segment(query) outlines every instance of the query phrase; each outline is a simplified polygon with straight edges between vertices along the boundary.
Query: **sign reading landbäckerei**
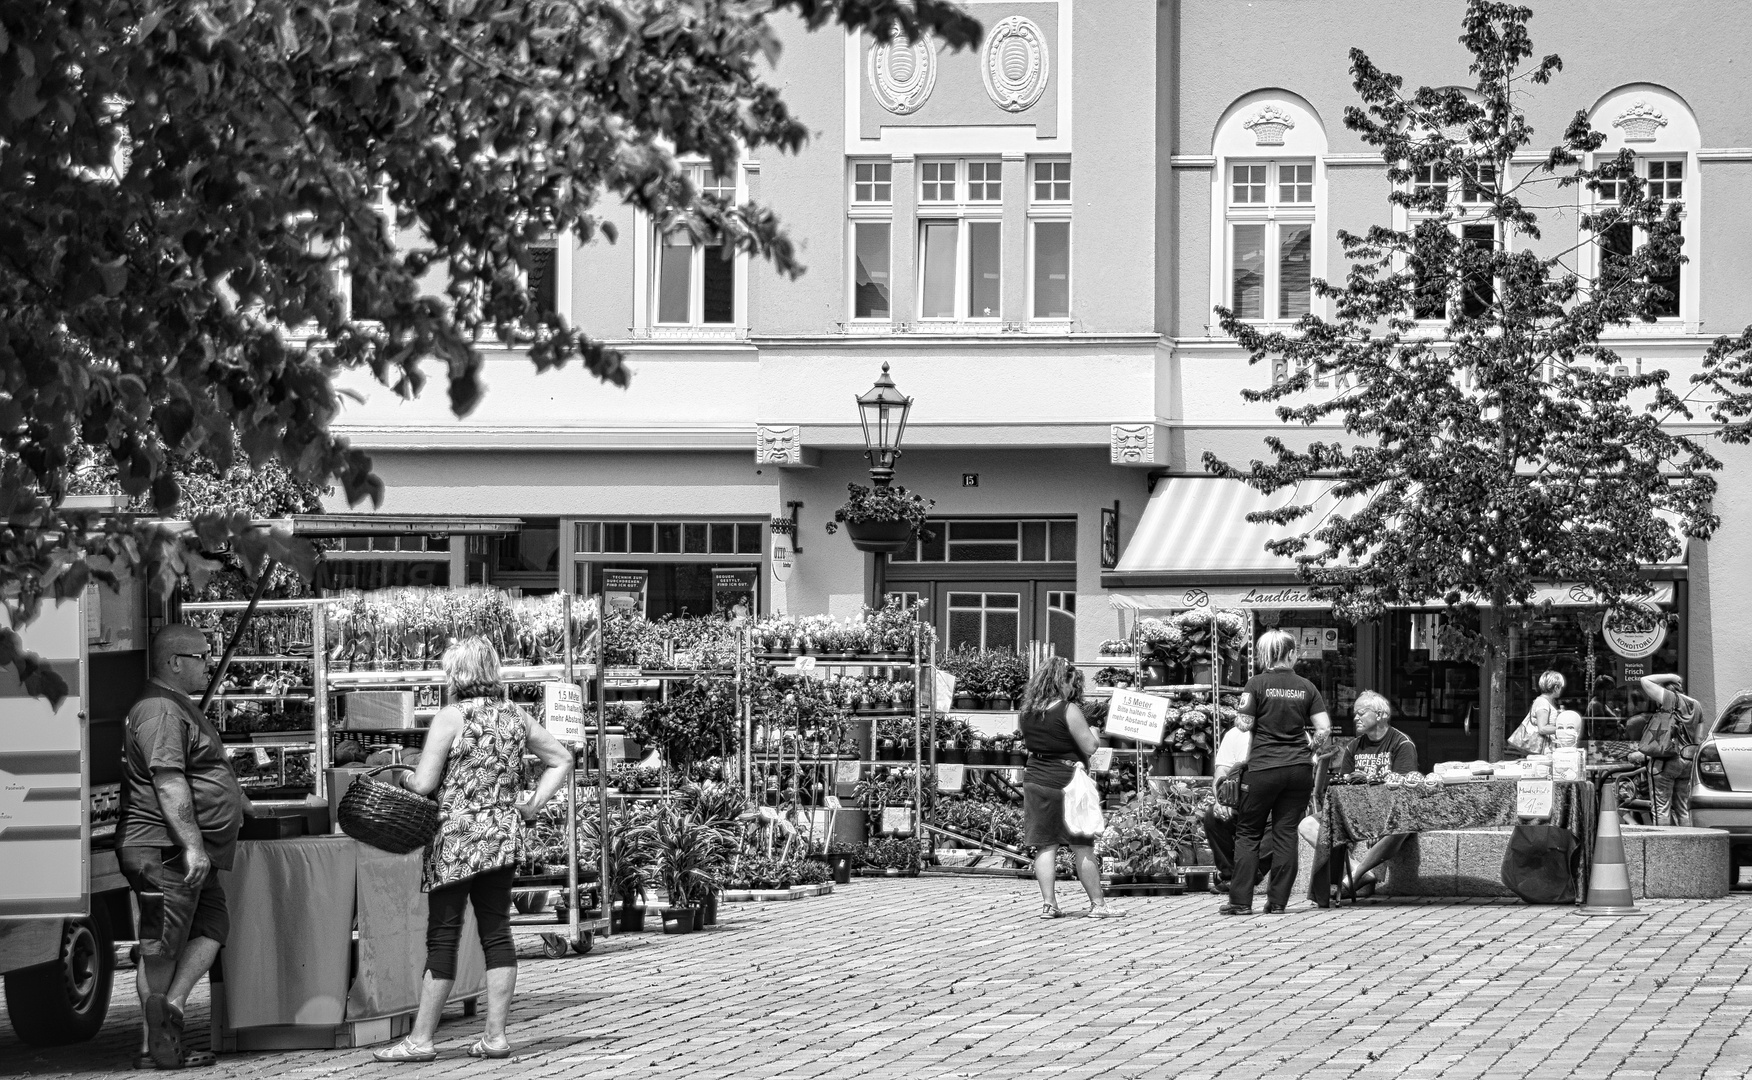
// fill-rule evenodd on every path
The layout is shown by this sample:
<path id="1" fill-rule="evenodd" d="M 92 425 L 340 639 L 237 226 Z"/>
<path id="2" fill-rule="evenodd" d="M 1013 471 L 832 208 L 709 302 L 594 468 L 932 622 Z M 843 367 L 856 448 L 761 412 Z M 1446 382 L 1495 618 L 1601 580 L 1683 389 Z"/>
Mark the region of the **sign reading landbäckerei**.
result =
<path id="1" fill-rule="evenodd" d="M 1124 606 L 1142 612 L 1200 609 L 1240 608 L 1245 609 L 1327 609 L 1331 603 L 1315 597 L 1306 585 L 1274 585 L 1189 587 L 1126 597 Z M 1537 587 L 1531 604 L 1549 603 L 1557 607 L 1601 606 L 1600 597 L 1585 585 L 1570 583 L 1555 583 Z M 1650 582 L 1651 593 L 1641 601 L 1653 605 L 1672 603 L 1674 594 L 1672 582 Z M 1442 607 L 1440 600 L 1432 600 L 1428 607 Z"/>

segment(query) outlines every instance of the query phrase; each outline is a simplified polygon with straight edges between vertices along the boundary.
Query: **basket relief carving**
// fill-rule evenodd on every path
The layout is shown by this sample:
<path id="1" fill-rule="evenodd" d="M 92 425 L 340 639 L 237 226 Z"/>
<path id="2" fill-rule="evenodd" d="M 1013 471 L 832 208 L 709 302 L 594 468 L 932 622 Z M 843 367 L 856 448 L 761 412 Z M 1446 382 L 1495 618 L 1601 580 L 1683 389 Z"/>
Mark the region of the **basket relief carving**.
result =
<path id="1" fill-rule="evenodd" d="M 1276 105 L 1267 103 L 1252 118 L 1243 123 L 1243 127 L 1253 132 L 1258 146 L 1283 146 L 1286 131 L 1295 127 L 1295 121 L 1288 112 Z"/>

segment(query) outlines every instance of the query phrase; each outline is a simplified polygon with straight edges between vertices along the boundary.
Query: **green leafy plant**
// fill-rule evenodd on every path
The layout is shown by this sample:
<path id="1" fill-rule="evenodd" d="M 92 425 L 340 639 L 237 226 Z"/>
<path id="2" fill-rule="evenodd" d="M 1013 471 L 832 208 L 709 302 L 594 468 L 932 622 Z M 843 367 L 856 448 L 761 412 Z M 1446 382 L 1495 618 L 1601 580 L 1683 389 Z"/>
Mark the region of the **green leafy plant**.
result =
<path id="1" fill-rule="evenodd" d="M 672 805 L 660 811 L 652 827 L 661 882 L 672 906 L 689 906 L 699 903 L 717 886 L 719 873 L 728 839 L 722 831 L 704 823 L 680 806 Z"/>
<path id="2" fill-rule="evenodd" d="M 836 532 L 840 524 L 871 522 L 907 522 L 915 536 L 922 530 L 934 501 L 913 493 L 903 487 L 870 487 L 853 483 L 848 485 L 849 499 L 835 511 L 833 520 L 826 523 L 826 529 L 830 534 Z"/>
<path id="3" fill-rule="evenodd" d="M 625 815 L 611 815 L 605 835 L 596 815 L 581 816 L 579 829 L 583 850 L 591 865 L 597 865 L 605 846 L 608 864 L 605 893 L 629 909 L 636 904 L 639 893 L 654 883 L 660 857 L 658 841 L 654 827 L 655 812 L 640 806 Z"/>

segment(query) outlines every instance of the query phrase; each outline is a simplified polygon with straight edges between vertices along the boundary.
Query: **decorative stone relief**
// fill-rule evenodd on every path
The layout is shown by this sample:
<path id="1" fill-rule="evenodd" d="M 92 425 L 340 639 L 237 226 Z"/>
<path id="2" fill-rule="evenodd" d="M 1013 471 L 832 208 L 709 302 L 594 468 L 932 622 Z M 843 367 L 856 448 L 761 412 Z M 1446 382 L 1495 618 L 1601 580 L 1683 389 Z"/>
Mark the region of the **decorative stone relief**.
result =
<path id="1" fill-rule="evenodd" d="M 1155 446 L 1156 424 L 1130 425 L 1112 424 L 1110 428 L 1110 464 L 1137 465 L 1155 463 Z"/>
<path id="2" fill-rule="evenodd" d="M 1285 132 L 1295 126 L 1294 118 L 1285 110 L 1274 104 L 1267 103 L 1250 119 L 1243 123 L 1243 127 L 1253 132 L 1258 146 L 1283 146 Z"/>
<path id="3" fill-rule="evenodd" d="M 1048 83 L 1050 62 L 1045 36 L 1034 22 L 1023 16 L 1011 16 L 1000 21 L 988 32 L 982 70 L 988 94 L 999 107 L 1012 112 L 1021 112 L 1031 107 L 1039 100 Z"/>
<path id="4" fill-rule="evenodd" d="M 756 465 L 798 466 L 802 463 L 800 426 L 774 426 L 758 425 L 756 436 Z"/>
<path id="5" fill-rule="evenodd" d="M 872 45 L 868 57 L 868 77 L 873 94 L 885 109 L 897 115 L 910 114 L 921 108 L 932 92 L 937 72 L 936 43 L 929 35 L 923 35 L 917 42 L 909 43 L 898 34 L 885 43 L 879 42 Z"/>
<path id="6" fill-rule="evenodd" d="M 1620 128 L 1626 142 L 1654 142 L 1659 129 L 1667 125 L 1668 119 L 1645 100 L 1637 100 L 1628 110 L 1613 121 L 1613 126 Z"/>

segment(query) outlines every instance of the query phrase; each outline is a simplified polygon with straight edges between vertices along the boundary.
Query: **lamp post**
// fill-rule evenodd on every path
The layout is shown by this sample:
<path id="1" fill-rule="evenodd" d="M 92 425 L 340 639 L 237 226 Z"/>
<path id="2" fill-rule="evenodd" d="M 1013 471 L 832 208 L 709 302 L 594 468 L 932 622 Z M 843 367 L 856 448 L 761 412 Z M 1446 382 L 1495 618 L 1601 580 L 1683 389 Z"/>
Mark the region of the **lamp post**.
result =
<path id="1" fill-rule="evenodd" d="M 889 374 L 889 365 L 885 362 L 879 377 L 870 390 L 856 398 L 873 486 L 886 489 L 892 480 L 913 399 L 900 393 Z M 853 541 L 860 549 L 872 552 L 875 558 L 870 607 L 880 608 L 884 601 L 886 586 L 886 564 L 889 554 L 901 550 L 912 538 L 909 527 L 903 537 L 871 538 L 865 542 Z"/>

